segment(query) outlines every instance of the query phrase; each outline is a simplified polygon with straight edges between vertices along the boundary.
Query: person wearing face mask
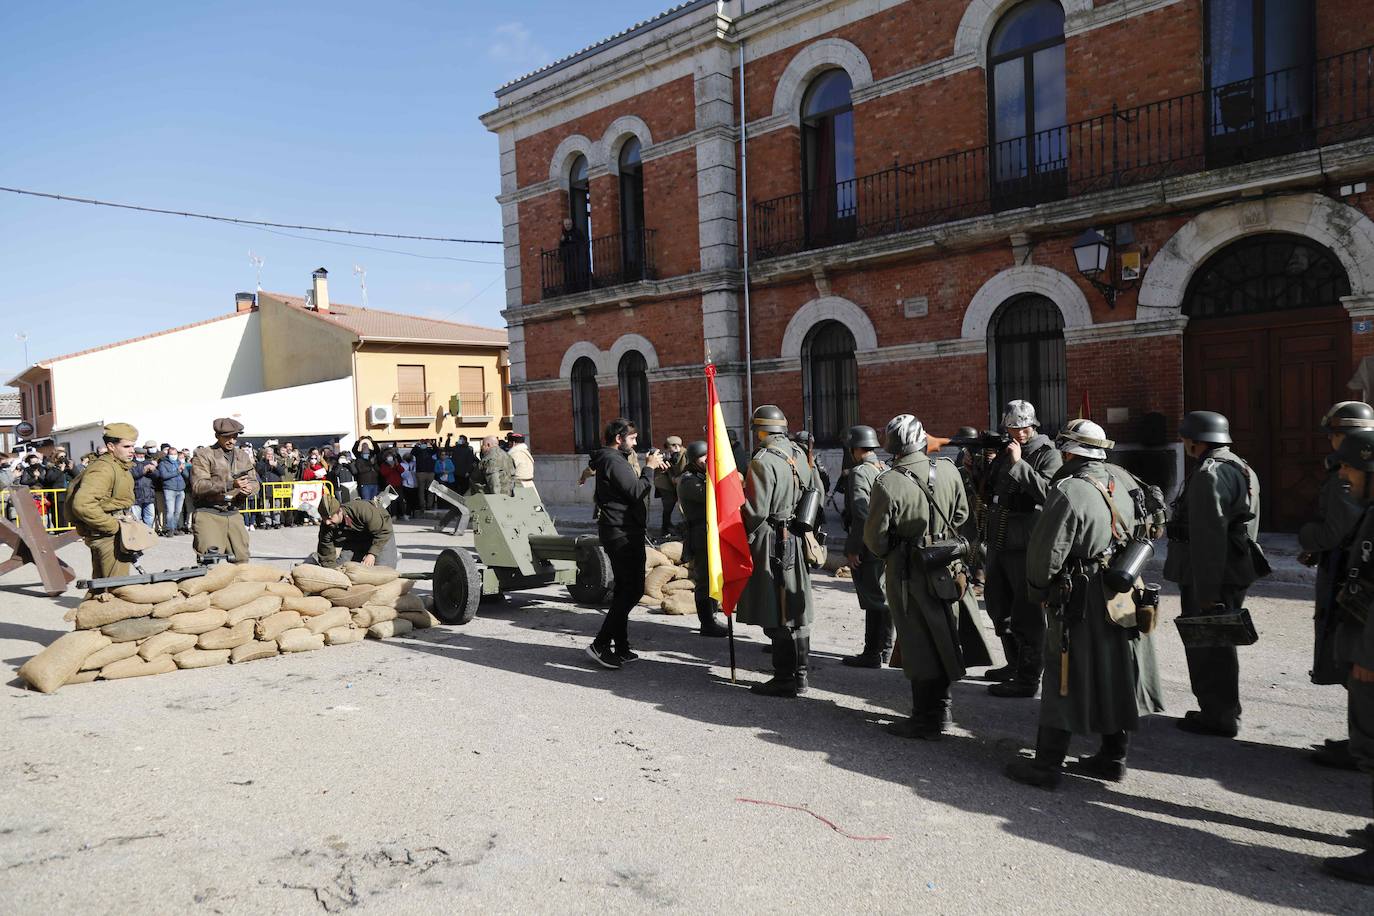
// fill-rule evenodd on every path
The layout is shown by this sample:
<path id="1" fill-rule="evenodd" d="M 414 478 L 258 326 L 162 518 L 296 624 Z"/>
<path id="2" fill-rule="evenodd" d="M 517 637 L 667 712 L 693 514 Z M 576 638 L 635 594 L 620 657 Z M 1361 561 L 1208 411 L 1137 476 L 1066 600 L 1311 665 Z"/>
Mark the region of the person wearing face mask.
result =
<path id="1" fill-rule="evenodd" d="M 234 563 L 247 563 L 250 558 L 249 541 L 241 510 L 250 498 L 258 492 L 259 484 L 252 456 L 238 447 L 238 438 L 244 426 L 233 418 L 221 418 L 214 421 L 215 445 L 198 447 L 192 457 L 191 478 L 191 497 L 196 509 L 193 522 L 193 548 L 198 555 L 204 555 L 212 548 L 232 557 Z"/>
<path id="2" fill-rule="evenodd" d="M 369 437 L 362 437 L 353 447 L 353 474 L 358 487 L 358 498 L 365 500 L 372 500 L 377 496 L 380 486 L 375 442 Z"/>
<path id="3" fill-rule="evenodd" d="M 406 518 L 406 502 L 403 496 L 402 470 L 399 455 L 393 447 L 385 452 L 378 467 L 379 483 L 384 487 L 389 487 L 397 494 L 398 498 L 392 501 L 389 508 L 393 518 Z"/>

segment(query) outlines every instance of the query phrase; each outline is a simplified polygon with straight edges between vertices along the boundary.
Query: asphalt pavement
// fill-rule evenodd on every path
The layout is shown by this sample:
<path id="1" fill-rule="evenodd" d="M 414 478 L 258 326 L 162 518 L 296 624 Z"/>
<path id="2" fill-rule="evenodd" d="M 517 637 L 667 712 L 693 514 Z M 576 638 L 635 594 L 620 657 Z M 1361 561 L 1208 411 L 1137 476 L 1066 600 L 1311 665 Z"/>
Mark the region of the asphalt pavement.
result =
<path id="1" fill-rule="evenodd" d="M 1237 741 L 1188 735 L 1173 724 L 1192 704 L 1169 591 L 1156 643 L 1170 710 L 1148 722 L 1133 744 L 1129 779 L 1118 786 L 1070 776 L 1053 794 L 1007 781 L 1001 767 L 1034 740 L 1036 700 L 995 700 L 974 677 L 955 686 L 956 733 L 939 743 L 903 741 L 878 728 L 906 712 L 910 693 L 898 670 L 849 670 L 838 661 L 862 642 L 862 618 L 848 581 L 817 574 L 812 691 L 794 701 L 756 697 L 744 687 L 766 677 L 759 631 L 744 627 L 737 640 L 738 684 L 731 684 L 725 641 L 698 637 L 694 620 L 635 613 L 629 627 L 641 660 L 617 672 L 597 669 L 582 651 L 602 619 L 555 587 L 483 605 L 472 624 L 235 666 L 65 688 L 50 697 L 23 689 L 13 675 L 19 664 L 70 627 L 61 618 L 78 597 L 44 598 L 30 567 L 0 580 L 0 836 L 0 911 L 8 913 L 359 913 L 635 911 L 1043 913 L 1374 912 L 1374 889 L 1341 883 L 1316 869 L 1319 857 L 1356 853 L 1345 832 L 1370 820 L 1370 779 L 1309 764 L 1307 745 L 1344 733 L 1344 693 L 1309 683 L 1311 587 L 1282 581 L 1257 587 L 1249 604 L 1262 639 L 1242 652 L 1243 729 Z M 313 549 L 314 528 L 254 533 L 257 557 L 287 567 Z M 403 571 L 424 571 L 453 539 L 404 522 L 399 528 Z M 165 541 L 144 557 L 147 570 L 190 564 L 189 538 Z M 61 553 L 83 576 L 90 569 L 83 547 Z"/>

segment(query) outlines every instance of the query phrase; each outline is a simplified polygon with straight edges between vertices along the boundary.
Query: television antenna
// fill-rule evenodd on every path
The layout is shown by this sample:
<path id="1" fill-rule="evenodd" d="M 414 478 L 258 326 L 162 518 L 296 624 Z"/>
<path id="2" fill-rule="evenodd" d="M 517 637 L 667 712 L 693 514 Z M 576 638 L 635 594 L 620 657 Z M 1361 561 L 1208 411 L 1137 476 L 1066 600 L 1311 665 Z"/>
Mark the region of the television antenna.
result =
<path id="1" fill-rule="evenodd" d="M 368 295 L 366 283 L 366 269 L 362 266 L 355 263 L 353 266 L 353 272 L 359 279 L 361 290 L 363 308 L 368 308 Z"/>
<path id="2" fill-rule="evenodd" d="M 25 368 L 29 368 L 29 352 L 28 343 L 29 335 L 25 332 L 20 332 L 15 334 L 15 340 L 22 342 L 24 349 L 24 362 Z"/>
<path id="3" fill-rule="evenodd" d="M 256 290 L 260 292 L 263 290 L 261 282 L 261 276 L 262 268 L 265 262 L 263 258 L 257 255 L 251 250 L 248 252 L 250 263 L 254 266 L 256 273 Z"/>

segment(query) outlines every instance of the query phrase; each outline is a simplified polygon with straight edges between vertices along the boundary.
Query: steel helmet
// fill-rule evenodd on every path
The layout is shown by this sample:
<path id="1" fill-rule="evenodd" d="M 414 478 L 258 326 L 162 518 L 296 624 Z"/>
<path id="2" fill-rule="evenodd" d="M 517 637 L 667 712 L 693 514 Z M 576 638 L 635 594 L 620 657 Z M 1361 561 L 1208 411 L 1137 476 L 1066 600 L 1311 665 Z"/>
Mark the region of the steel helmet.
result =
<path id="1" fill-rule="evenodd" d="M 921 422 L 912 415 L 904 414 L 893 418 L 886 426 L 884 448 L 892 455 L 898 457 L 914 453 L 925 448 L 927 444 L 927 437 Z"/>
<path id="2" fill-rule="evenodd" d="M 755 409 L 752 420 L 753 430 L 785 434 L 787 430 L 787 420 L 781 409 L 775 405 L 763 405 Z"/>
<path id="3" fill-rule="evenodd" d="M 687 445 L 685 451 L 686 459 L 689 464 L 703 457 L 707 454 L 708 448 L 707 442 L 700 440 L 696 440 Z"/>
<path id="4" fill-rule="evenodd" d="M 1374 429 L 1356 429 L 1346 435 L 1334 454 L 1335 459 L 1341 464 L 1366 472 L 1374 471 Z"/>
<path id="5" fill-rule="evenodd" d="M 977 428 L 970 426 L 962 426 L 956 432 L 954 438 L 969 440 L 979 438 L 980 433 Z"/>
<path id="6" fill-rule="evenodd" d="M 1056 447 L 1064 453 L 1092 459 L 1105 460 L 1107 456 L 1106 451 L 1115 447 L 1115 442 L 1106 438 L 1104 429 L 1098 424 L 1088 419 L 1076 419 L 1067 423 L 1056 438 Z"/>
<path id="7" fill-rule="evenodd" d="M 851 449 L 857 448 L 876 449 L 880 447 L 876 430 L 869 426 L 858 425 L 850 427 L 848 431 L 845 443 L 846 448 Z"/>
<path id="8" fill-rule="evenodd" d="M 1036 413 L 1034 405 L 1024 400 L 1012 400 L 1005 405 L 1002 418 L 1002 427 L 1009 429 L 1017 429 L 1031 427 L 1038 428 L 1041 424 Z"/>
<path id="9" fill-rule="evenodd" d="M 1221 414 L 1209 411 L 1192 411 L 1185 416 L 1179 428 L 1179 437 L 1202 443 L 1221 445 L 1232 444 L 1232 439 L 1229 432 L 1229 421 Z"/>
<path id="10" fill-rule="evenodd" d="M 1343 401 L 1334 405 L 1321 420 L 1320 428 L 1329 433 L 1348 432 L 1355 429 L 1367 429 L 1374 428 L 1374 408 L 1362 401 Z"/>

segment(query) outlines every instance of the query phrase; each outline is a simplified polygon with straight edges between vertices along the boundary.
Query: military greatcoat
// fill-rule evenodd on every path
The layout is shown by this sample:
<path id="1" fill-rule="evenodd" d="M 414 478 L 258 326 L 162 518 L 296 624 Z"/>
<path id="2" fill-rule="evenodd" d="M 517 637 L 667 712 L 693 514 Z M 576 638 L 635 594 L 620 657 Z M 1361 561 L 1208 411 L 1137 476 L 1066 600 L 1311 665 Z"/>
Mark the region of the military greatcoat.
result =
<path id="1" fill-rule="evenodd" d="M 1313 666 L 1310 677 L 1315 684 L 1345 684 L 1348 676 L 1354 641 L 1359 638 L 1358 628 L 1343 624 L 1344 615 L 1334 604 L 1335 592 L 1348 567 L 1346 543 L 1354 536 L 1365 508 L 1350 494 L 1348 487 L 1333 468 L 1319 492 L 1317 518 L 1303 525 L 1297 534 L 1300 549 L 1314 556 L 1317 574 L 1314 625 L 1315 632 Z"/>
<path id="2" fill-rule="evenodd" d="M 737 616 L 741 623 L 773 628 L 784 625 L 779 603 L 780 589 L 785 598 L 785 626 L 796 628 L 809 625 L 813 617 L 810 577 L 800 539 L 785 531 L 804 488 L 821 488 L 819 476 L 808 464 L 805 453 L 784 435 L 774 434 L 765 438 L 750 460 L 746 484 L 746 500 L 742 513 L 754 568 L 737 607 Z M 776 579 L 771 559 L 775 544 L 781 536 L 793 541 L 789 563 L 782 573 L 781 582 Z"/>

